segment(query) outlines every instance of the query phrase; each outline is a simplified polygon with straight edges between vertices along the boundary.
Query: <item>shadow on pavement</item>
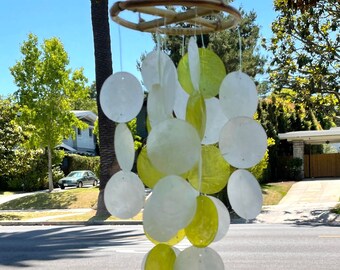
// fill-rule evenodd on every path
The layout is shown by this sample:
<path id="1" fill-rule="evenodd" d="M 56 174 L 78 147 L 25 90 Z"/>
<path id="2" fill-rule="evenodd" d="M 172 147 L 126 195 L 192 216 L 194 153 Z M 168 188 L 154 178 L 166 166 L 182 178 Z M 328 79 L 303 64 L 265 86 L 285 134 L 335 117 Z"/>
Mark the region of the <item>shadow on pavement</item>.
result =
<path id="1" fill-rule="evenodd" d="M 315 226 L 329 226 L 340 227 L 340 218 L 338 214 L 332 213 L 328 210 L 322 209 L 314 209 L 312 210 L 302 209 L 282 210 L 262 210 L 260 215 L 256 219 L 246 220 L 239 217 L 236 213 L 232 212 L 230 213 L 231 219 L 231 223 L 237 224 L 250 223 L 272 224 L 276 223 L 277 224 L 306 225 Z"/>
<path id="2" fill-rule="evenodd" d="M 286 219 L 285 221 L 295 223 L 293 224 L 300 225 L 321 226 L 331 226 L 340 227 L 340 223 L 338 222 L 337 221 L 337 215 L 325 210 L 312 210 L 306 215 L 302 215 L 301 218 Z"/>
<path id="3" fill-rule="evenodd" d="M 30 231 L 4 233 L 0 233 L 0 265 L 6 266 L 23 267 L 29 267 L 32 260 L 57 260 L 61 258 L 70 258 L 74 259 L 89 256 L 89 251 L 92 250 L 112 246 L 133 245 L 137 244 L 140 239 L 136 238 L 142 235 L 139 231 L 131 230 L 121 230 L 105 229 L 89 226 L 84 226 L 82 231 L 79 230 L 79 226 L 71 226 L 69 227 L 57 227 L 35 228 Z"/>

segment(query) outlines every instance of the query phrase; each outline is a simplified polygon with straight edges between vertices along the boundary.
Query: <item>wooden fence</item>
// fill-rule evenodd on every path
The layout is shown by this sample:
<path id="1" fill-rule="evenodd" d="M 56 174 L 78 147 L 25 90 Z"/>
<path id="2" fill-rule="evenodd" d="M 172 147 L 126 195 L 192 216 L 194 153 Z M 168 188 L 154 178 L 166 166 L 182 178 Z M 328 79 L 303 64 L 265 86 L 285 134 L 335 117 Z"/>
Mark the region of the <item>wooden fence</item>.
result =
<path id="1" fill-rule="evenodd" d="M 333 154 L 319 154 L 305 155 L 304 158 L 304 172 L 305 178 L 316 177 L 340 177 L 340 153 L 335 153 Z"/>

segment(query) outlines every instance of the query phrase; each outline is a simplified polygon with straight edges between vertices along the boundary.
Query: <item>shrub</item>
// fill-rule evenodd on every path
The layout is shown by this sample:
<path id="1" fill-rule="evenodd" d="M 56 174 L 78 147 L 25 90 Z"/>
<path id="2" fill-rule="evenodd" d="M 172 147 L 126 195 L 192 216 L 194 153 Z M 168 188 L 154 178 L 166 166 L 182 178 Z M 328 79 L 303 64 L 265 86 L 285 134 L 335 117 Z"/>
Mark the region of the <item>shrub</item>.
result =
<path id="1" fill-rule="evenodd" d="M 269 174 L 267 170 L 269 162 L 269 156 L 268 149 L 267 149 L 265 154 L 261 161 L 256 165 L 249 169 L 249 170 L 259 182 L 264 182 L 268 180 Z M 272 138 L 268 138 L 267 141 L 267 143 L 268 147 L 269 147 L 275 144 L 275 142 Z"/>
<path id="2" fill-rule="evenodd" d="M 48 173 L 47 158 L 47 154 L 41 150 L 37 150 L 35 153 L 34 158 L 30 160 L 26 170 L 20 173 L 15 174 L 11 175 L 7 178 L 7 185 L 10 190 L 19 191 L 17 190 L 30 191 L 34 191 L 48 188 L 48 181 L 46 176 Z M 55 177 L 54 182 L 60 177 L 60 169 L 58 170 L 59 165 L 64 155 L 64 151 L 55 150 L 53 153 L 53 161 L 55 165 L 52 169 L 53 176 Z"/>
<path id="3" fill-rule="evenodd" d="M 296 158 L 296 157 L 289 160 L 287 166 L 288 172 L 290 176 L 293 180 L 301 180 L 302 176 L 301 174 L 302 170 L 302 166 L 303 162 L 301 158 Z"/>
<path id="4" fill-rule="evenodd" d="M 63 168 L 62 168 L 65 174 L 67 174 L 71 171 L 78 170 L 90 170 L 94 172 L 98 177 L 100 175 L 99 174 L 100 157 L 96 156 L 96 157 L 87 156 L 83 156 L 76 154 L 68 154 L 65 158 L 63 162 Z"/>
<path id="5" fill-rule="evenodd" d="M 54 187 L 58 187 L 58 181 L 65 176 L 64 172 L 61 169 L 59 165 L 54 165 L 52 169 L 52 173 L 53 185 Z M 49 185 L 48 178 L 48 173 L 47 173 L 44 179 L 44 188 L 46 188 L 47 189 Z"/>

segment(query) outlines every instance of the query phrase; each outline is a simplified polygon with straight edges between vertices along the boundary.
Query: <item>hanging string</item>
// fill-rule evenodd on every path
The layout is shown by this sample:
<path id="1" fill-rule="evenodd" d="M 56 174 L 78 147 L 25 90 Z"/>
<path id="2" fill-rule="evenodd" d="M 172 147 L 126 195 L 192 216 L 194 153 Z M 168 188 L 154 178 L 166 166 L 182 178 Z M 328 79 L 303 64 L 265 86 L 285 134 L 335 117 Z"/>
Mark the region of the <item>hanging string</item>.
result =
<path id="1" fill-rule="evenodd" d="M 203 33 L 201 28 L 201 36 L 202 48 L 205 48 L 204 38 Z"/>
<path id="2" fill-rule="evenodd" d="M 119 43 L 119 47 L 120 63 L 120 71 L 123 71 L 122 55 L 122 43 L 121 32 L 120 25 L 118 25 L 118 29 Z"/>
<path id="3" fill-rule="evenodd" d="M 238 31 L 239 43 L 239 70 L 242 71 L 242 42 L 240 30 L 240 27 L 238 27 Z"/>
<path id="4" fill-rule="evenodd" d="M 167 38 L 162 39 L 164 40 L 163 47 L 163 51 L 167 51 Z M 164 28 L 166 28 L 166 19 L 167 19 L 165 16 L 164 21 Z"/>
<path id="5" fill-rule="evenodd" d="M 197 31 L 197 26 L 196 21 L 195 19 L 194 31 L 195 41 L 197 41 L 197 37 L 195 36 L 197 36 L 196 29 Z M 198 16 L 197 13 L 197 7 L 195 7 L 195 18 L 196 20 Z"/>
<path id="6" fill-rule="evenodd" d="M 159 84 L 161 81 L 161 70 L 160 72 L 161 66 L 160 54 L 161 48 L 161 39 L 159 29 L 157 28 L 156 34 L 157 46 L 156 44 L 157 48 L 157 58 L 158 72 L 159 70 L 158 75 L 159 77 L 158 78 Z"/>
<path id="7" fill-rule="evenodd" d="M 181 52 L 181 56 L 183 57 L 185 53 L 185 35 L 182 35 L 182 39 Z"/>

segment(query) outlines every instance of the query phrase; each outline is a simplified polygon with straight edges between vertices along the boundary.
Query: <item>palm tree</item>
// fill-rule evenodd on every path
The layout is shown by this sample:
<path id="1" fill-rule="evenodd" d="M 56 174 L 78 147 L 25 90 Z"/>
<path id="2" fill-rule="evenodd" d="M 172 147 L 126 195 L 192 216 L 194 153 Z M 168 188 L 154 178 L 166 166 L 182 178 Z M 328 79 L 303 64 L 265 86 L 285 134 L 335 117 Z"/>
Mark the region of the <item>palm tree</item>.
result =
<path id="1" fill-rule="evenodd" d="M 114 142 L 115 124 L 105 116 L 100 106 L 99 97 L 101 88 L 106 78 L 112 74 L 112 61 L 109 26 L 108 9 L 108 0 L 91 0 L 91 15 L 94 43 L 95 65 L 97 97 L 97 101 L 99 126 L 99 140 L 100 144 L 99 148 L 100 154 L 100 192 L 98 198 L 97 215 L 109 215 L 104 203 L 104 189 L 111 176 L 118 170 L 118 166 L 114 149 Z"/>

